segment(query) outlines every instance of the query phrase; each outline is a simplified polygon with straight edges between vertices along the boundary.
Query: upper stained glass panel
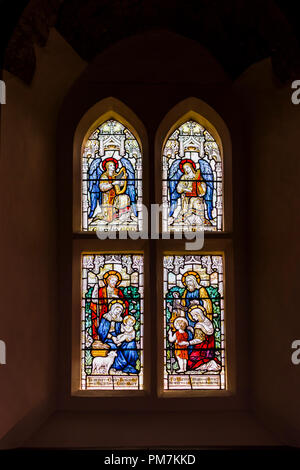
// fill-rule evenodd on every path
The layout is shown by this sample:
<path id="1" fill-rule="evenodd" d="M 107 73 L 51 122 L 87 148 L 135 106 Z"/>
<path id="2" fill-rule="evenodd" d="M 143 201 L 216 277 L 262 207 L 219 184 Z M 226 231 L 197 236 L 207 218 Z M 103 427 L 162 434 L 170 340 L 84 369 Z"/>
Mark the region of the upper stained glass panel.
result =
<path id="1" fill-rule="evenodd" d="M 105 231 L 130 230 L 137 231 L 142 229 L 142 214 L 140 208 L 142 201 L 142 157 L 140 145 L 132 133 L 121 123 L 113 119 L 111 119 L 103 123 L 92 132 L 85 145 L 82 157 L 82 231 Z"/>
<path id="2" fill-rule="evenodd" d="M 189 120 L 176 129 L 169 137 L 163 149 L 163 179 L 162 184 L 163 212 L 163 231 L 195 231 L 199 230 L 212 231 L 222 231 L 223 227 L 222 180 L 222 161 L 219 147 L 213 136 L 202 126 L 193 120 Z"/>

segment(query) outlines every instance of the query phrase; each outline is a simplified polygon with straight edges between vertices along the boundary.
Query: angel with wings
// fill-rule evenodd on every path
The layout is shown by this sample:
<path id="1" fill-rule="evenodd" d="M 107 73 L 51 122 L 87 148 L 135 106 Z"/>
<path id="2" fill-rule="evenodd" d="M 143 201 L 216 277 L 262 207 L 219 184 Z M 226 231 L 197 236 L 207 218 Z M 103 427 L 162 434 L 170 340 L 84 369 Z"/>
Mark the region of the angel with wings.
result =
<path id="1" fill-rule="evenodd" d="M 137 215 L 136 205 L 135 176 L 134 169 L 130 161 L 126 157 L 121 158 L 119 162 L 116 158 L 110 157 L 105 159 L 97 158 L 91 164 L 89 170 L 89 184 L 88 188 L 90 201 L 90 211 L 88 216 L 93 222 L 100 221 L 105 223 L 124 222 L 131 218 L 134 219 Z M 100 207 L 101 211 L 94 217 L 98 202 Z"/>
<path id="2" fill-rule="evenodd" d="M 197 225 L 208 226 L 212 225 L 213 218 L 212 214 L 213 204 L 213 173 L 210 164 L 206 161 L 202 159 L 199 160 L 199 168 L 196 167 L 196 164 L 191 158 L 176 159 L 172 164 L 170 169 L 169 178 L 170 210 L 169 214 L 171 224 Z"/>

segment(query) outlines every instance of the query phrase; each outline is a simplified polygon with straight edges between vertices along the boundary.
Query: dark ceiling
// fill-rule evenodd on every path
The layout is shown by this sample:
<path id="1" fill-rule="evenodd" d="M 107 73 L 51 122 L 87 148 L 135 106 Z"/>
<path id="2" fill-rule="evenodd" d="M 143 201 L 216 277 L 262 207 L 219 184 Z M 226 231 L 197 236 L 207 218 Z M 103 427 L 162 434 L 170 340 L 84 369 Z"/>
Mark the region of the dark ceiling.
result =
<path id="1" fill-rule="evenodd" d="M 278 81 L 284 83 L 292 79 L 300 77 L 300 29 L 297 23 L 300 16 L 300 3 L 276 0 L 157 0 L 32 0 L 25 3 L 25 10 L 14 7 L 11 19 L 16 25 L 12 33 L 6 25 L 10 37 L 4 59 L 4 67 L 27 83 L 31 82 L 35 68 L 34 42 L 43 47 L 46 43 L 50 27 L 54 26 L 83 59 L 90 61 L 106 47 L 125 37 L 148 30 L 161 29 L 172 31 L 197 41 L 206 47 L 220 63 L 228 74 L 233 79 L 240 75 L 248 66 L 266 57 L 271 57 L 274 74 Z"/>

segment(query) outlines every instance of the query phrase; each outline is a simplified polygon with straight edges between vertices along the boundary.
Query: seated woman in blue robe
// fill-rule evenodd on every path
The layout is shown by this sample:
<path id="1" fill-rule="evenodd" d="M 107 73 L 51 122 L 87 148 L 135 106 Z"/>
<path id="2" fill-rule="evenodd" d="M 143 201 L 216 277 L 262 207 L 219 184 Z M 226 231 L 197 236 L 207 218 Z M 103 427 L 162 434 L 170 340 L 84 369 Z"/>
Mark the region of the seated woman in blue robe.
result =
<path id="1" fill-rule="evenodd" d="M 101 341 L 109 345 L 111 350 L 117 350 L 117 355 L 112 366 L 115 370 L 136 374 L 139 372 L 136 368 L 136 363 L 138 356 L 135 338 L 135 332 L 134 328 L 135 320 L 134 316 L 128 315 L 123 318 L 121 316 L 124 311 L 124 306 L 121 300 L 112 301 L 108 312 L 102 316 L 98 329 L 98 333 Z"/>

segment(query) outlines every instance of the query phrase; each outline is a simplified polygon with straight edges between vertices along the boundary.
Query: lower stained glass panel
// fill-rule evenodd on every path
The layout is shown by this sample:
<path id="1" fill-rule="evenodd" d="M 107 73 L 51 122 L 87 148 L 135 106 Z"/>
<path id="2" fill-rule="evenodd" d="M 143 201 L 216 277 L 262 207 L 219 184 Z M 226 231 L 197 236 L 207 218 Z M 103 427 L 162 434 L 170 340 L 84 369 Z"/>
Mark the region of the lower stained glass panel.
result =
<path id="1" fill-rule="evenodd" d="M 144 291 L 144 270 L 143 255 L 137 254 L 99 254 L 90 253 L 82 255 L 82 307 L 81 330 L 81 390 L 143 390 L 143 313 Z"/>
<path id="2" fill-rule="evenodd" d="M 224 297 L 223 290 L 224 286 L 223 261 L 223 255 L 205 254 L 207 255 L 184 255 L 164 256 L 164 390 L 197 390 L 225 389 L 225 349 L 224 316 Z"/>

